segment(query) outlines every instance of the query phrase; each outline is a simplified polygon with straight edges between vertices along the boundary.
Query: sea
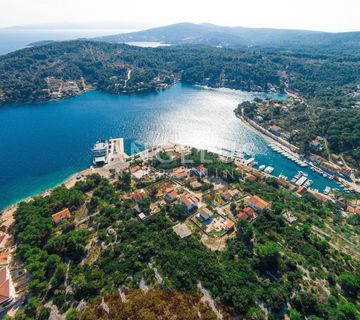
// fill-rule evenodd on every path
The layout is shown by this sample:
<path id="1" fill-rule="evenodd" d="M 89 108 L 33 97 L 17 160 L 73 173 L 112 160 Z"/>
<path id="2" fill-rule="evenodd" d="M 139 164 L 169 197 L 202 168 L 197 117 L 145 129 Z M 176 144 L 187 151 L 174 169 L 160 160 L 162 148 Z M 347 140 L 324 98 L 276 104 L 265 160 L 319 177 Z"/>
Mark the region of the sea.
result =
<path id="1" fill-rule="evenodd" d="M 125 150 L 129 155 L 148 147 L 168 142 L 175 142 L 200 148 L 230 156 L 234 150 L 245 152 L 255 157 L 258 163 L 274 167 L 274 175 L 282 174 L 291 178 L 300 170 L 305 171 L 314 182 L 312 187 L 322 190 L 327 186 L 336 188 L 337 184 L 306 168 L 302 168 L 269 148 L 268 143 L 263 137 L 236 118 L 233 111 L 243 101 L 266 97 L 286 98 L 282 95 L 258 93 L 227 89 L 213 89 L 181 84 L 176 84 L 167 90 L 145 94 L 117 95 L 94 91 L 75 97 L 59 101 L 41 103 L 6 105 L 0 107 L 0 210 L 21 200 L 59 184 L 75 173 L 91 165 L 91 149 L 96 140 L 120 137 L 125 138 Z M 26 40 L 14 40 L 12 50 L 10 44 L 4 45 L 0 37 L 1 49 L 10 51 L 25 46 Z M 46 40 L 50 38 L 39 39 L 31 41 Z"/>
<path id="2" fill-rule="evenodd" d="M 135 31 L 133 29 L 129 30 L 109 29 L 105 29 L 101 30 L 97 29 L 53 29 L 49 30 L 37 29 L 0 29 L 0 56 L 19 49 L 26 48 L 30 44 L 38 41 L 51 40 L 59 41 L 68 40 L 91 38 L 122 33 Z M 168 44 L 163 44 L 159 42 L 129 42 L 126 44 L 144 47 L 149 47 L 168 46 Z"/>

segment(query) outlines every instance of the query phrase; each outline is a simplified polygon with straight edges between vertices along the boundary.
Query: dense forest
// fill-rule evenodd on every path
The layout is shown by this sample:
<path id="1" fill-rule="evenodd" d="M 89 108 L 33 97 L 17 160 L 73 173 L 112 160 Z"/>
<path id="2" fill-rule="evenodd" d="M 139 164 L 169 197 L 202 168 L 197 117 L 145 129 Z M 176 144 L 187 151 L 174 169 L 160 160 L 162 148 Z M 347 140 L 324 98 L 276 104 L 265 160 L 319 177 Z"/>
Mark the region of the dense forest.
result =
<path id="1" fill-rule="evenodd" d="M 175 292 L 166 299 L 174 306 L 174 314 L 180 312 L 175 306 L 182 307 L 188 316 L 180 319 L 192 319 L 191 310 L 180 291 L 197 297 L 199 282 L 222 304 L 228 307 L 230 312 L 246 315 L 247 319 L 264 319 L 264 312 L 258 305 L 264 304 L 271 320 L 281 318 L 287 313 L 291 319 L 317 319 L 358 320 L 356 305 L 360 288 L 359 260 L 329 245 L 328 241 L 314 232 L 312 226 L 323 227 L 325 221 L 347 228 L 345 219 L 340 217 L 341 206 L 332 202 L 322 203 L 310 194 L 300 198 L 280 186 L 275 179 L 239 182 L 238 178 L 229 181 L 242 191 L 258 195 L 272 203 L 271 208 L 260 214 L 252 225 L 244 220 L 238 222 L 236 236 L 228 240 L 226 251 L 211 251 L 202 244 L 198 235 L 181 239 L 171 230 L 174 223 L 185 218 L 177 216 L 178 206 L 168 205 L 162 208 L 160 212 L 144 221 L 138 220 L 134 200 L 121 196 L 133 191 L 130 175 L 125 172 L 113 183 L 94 174 L 71 189 L 60 187 L 54 190 L 52 194 L 27 203 L 21 203 L 15 214 L 16 221 L 15 234 L 18 255 L 24 262 L 30 277 L 30 297 L 22 311 L 14 319 L 48 319 L 50 310 L 44 305 L 51 300 L 63 313 L 69 310 L 66 319 L 93 319 L 96 313 L 101 319 L 104 311 L 97 307 L 102 296 L 117 293 L 121 285 L 131 290 L 139 288 L 143 278 L 148 286 L 162 290 Z M 149 295 L 133 296 L 127 304 L 119 301 L 114 305 L 111 298 L 105 298 L 114 312 L 130 312 L 137 302 L 141 311 L 151 315 L 148 319 L 159 319 L 152 313 L 159 309 L 167 313 L 170 306 L 164 306 L 165 293 L 150 292 Z M 56 227 L 50 218 L 52 214 L 66 207 L 72 211 L 72 219 Z M 293 211 L 300 218 L 296 224 L 288 225 L 281 214 L 284 209 Z M 201 319 L 214 319 L 211 310 L 198 304 L 197 298 L 188 298 L 199 311 L 205 314 Z M 79 218 L 97 212 L 85 228 L 76 224 Z M 209 169 L 231 170 L 232 165 L 215 161 Z M 81 301 L 92 302 L 82 315 L 76 308 Z M 163 279 L 162 284 L 158 282 L 151 264 L 156 266 Z M 194 150 L 189 158 L 197 163 L 200 155 Z M 151 203 L 144 199 L 142 205 L 147 206 Z"/>
<path id="2" fill-rule="evenodd" d="M 336 105 L 341 101 L 346 104 L 352 103 L 360 82 L 360 54 L 355 51 L 337 52 L 319 51 L 309 48 L 302 51 L 278 49 L 231 49 L 202 46 L 180 46 L 157 48 L 141 48 L 119 44 L 91 41 L 69 41 L 65 42 L 55 42 L 17 51 L 0 57 L 0 102 L 6 103 L 40 101 L 51 99 L 58 88 L 52 88 L 48 78 L 64 81 L 79 81 L 79 92 L 86 90 L 80 80 L 84 79 L 85 84 L 100 90 L 116 93 L 129 93 L 163 88 L 178 80 L 186 83 L 207 85 L 217 87 L 223 86 L 236 89 L 262 91 L 272 90 L 281 92 L 287 88 L 298 92 L 306 98 L 320 100 L 321 104 Z"/>
<path id="3" fill-rule="evenodd" d="M 263 47 L 300 49 L 301 51 L 305 47 L 320 50 L 358 50 L 360 43 L 360 32 L 355 32 L 333 33 L 306 30 L 259 28 L 233 27 L 222 26 L 206 23 L 197 24 L 184 22 L 135 32 L 112 35 L 96 38 L 100 40 L 114 43 L 143 41 L 144 42 L 159 42 L 167 44 L 178 45 L 192 44 L 201 45 L 207 45 L 215 47 L 245 48 L 250 47 L 265 48 Z"/>

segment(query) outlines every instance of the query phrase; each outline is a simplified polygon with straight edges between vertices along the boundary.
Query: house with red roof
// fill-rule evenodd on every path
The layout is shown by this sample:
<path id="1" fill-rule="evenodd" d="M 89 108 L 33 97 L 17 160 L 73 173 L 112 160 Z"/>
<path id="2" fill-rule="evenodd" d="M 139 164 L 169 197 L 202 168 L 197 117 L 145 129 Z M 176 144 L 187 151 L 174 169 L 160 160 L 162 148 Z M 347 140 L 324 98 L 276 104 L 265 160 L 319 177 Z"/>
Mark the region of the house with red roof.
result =
<path id="1" fill-rule="evenodd" d="M 257 179 L 257 178 L 254 174 L 248 173 L 247 175 L 246 173 L 245 180 L 250 181 L 256 181 Z"/>
<path id="2" fill-rule="evenodd" d="M 176 188 L 170 188 L 166 190 L 165 197 L 166 202 L 170 203 L 176 200 L 178 196 L 178 192 Z"/>
<path id="3" fill-rule="evenodd" d="M 231 220 L 228 219 L 225 223 L 226 232 L 230 233 L 231 232 L 234 230 L 235 223 Z"/>
<path id="4" fill-rule="evenodd" d="M 0 306 L 1 306 L 13 300 L 10 284 L 10 277 L 8 269 L 5 267 L 1 268 L 0 269 Z"/>
<path id="5" fill-rule="evenodd" d="M 346 166 L 345 166 L 340 169 L 340 173 L 344 175 L 344 176 L 348 178 L 350 177 L 352 173 L 352 169 L 350 167 Z"/>
<path id="6" fill-rule="evenodd" d="M 71 214 L 68 208 L 66 208 L 52 215 L 52 219 L 56 225 L 60 224 L 64 219 L 69 219 L 71 216 Z"/>
<path id="7" fill-rule="evenodd" d="M 240 193 L 241 192 L 237 189 L 230 189 L 232 190 L 227 190 L 221 193 L 221 197 L 225 202 L 230 201 Z"/>
<path id="8" fill-rule="evenodd" d="M 137 190 L 132 193 L 131 196 L 132 199 L 137 202 L 141 200 L 146 196 L 146 192 L 142 189 L 138 190 Z"/>
<path id="9" fill-rule="evenodd" d="M 204 177 L 208 175 L 208 171 L 204 165 L 202 164 L 196 167 L 197 168 L 192 168 L 191 170 L 192 174 L 193 174 L 200 177 Z"/>
<path id="10" fill-rule="evenodd" d="M 256 196 L 252 196 L 249 200 L 248 206 L 255 210 L 255 211 L 260 212 L 261 212 L 269 207 L 270 205 L 269 203 L 259 197 L 260 196 L 254 195 Z"/>
<path id="11" fill-rule="evenodd" d="M 239 211 L 239 212 L 236 217 L 239 219 L 250 220 L 252 220 L 256 218 L 257 216 L 255 211 L 251 207 L 247 207 Z"/>
<path id="12" fill-rule="evenodd" d="M 272 125 L 269 129 L 269 131 L 277 136 L 280 136 L 281 132 L 281 128 L 280 127 L 276 125 Z"/>
<path id="13" fill-rule="evenodd" d="M 196 197 L 189 194 L 185 194 L 180 196 L 180 204 L 184 205 L 186 209 L 187 212 L 190 212 L 194 210 L 198 207 L 198 203 L 199 201 Z"/>
<path id="14" fill-rule="evenodd" d="M 188 171 L 186 169 L 182 168 L 178 168 L 172 173 L 172 177 L 177 178 L 175 179 L 181 180 L 186 179 L 188 176 Z"/>
<path id="15" fill-rule="evenodd" d="M 300 197 L 301 197 L 307 193 L 308 192 L 307 188 L 303 187 L 301 187 L 296 191 L 296 195 Z"/>
<path id="16" fill-rule="evenodd" d="M 10 255 L 8 250 L 1 252 L 0 255 L 0 267 L 4 267 L 9 265 L 8 264 L 10 263 Z"/>
<path id="17" fill-rule="evenodd" d="M 317 150 L 321 150 L 323 148 L 323 144 L 317 139 L 313 139 L 309 144 L 312 149 Z"/>
<path id="18" fill-rule="evenodd" d="M 236 217 L 238 218 L 236 219 L 240 219 L 247 220 L 249 219 L 249 216 L 245 213 L 243 211 L 239 211 L 239 212 Z"/>
<path id="19" fill-rule="evenodd" d="M 242 211 L 251 219 L 255 219 L 257 216 L 255 210 L 250 207 L 245 207 Z"/>

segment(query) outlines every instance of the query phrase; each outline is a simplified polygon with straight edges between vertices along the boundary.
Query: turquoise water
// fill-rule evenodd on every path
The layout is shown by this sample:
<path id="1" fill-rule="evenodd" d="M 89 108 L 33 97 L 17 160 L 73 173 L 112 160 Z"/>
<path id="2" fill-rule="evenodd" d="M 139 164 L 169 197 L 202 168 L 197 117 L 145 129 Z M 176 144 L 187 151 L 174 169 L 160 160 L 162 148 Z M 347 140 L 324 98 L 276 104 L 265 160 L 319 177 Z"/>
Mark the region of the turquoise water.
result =
<path id="1" fill-rule="evenodd" d="M 232 150 L 242 150 L 256 155 L 256 160 L 261 164 L 271 165 L 276 168 L 273 174 L 284 174 L 291 178 L 301 168 L 268 148 L 265 140 L 238 120 L 233 112 L 238 103 L 264 95 L 225 89 L 204 89 L 197 87 L 178 84 L 167 90 L 157 93 L 118 96 L 94 91 L 72 99 L 38 104 L 7 105 L 0 108 L 0 209 L 20 200 L 54 186 L 76 172 L 89 166 L 91 161 L 91 148 L 95 141 L 102 138 L 119 137 L 126 137 L 126 151 L 132 154 L 131 143 L 144 147 L 169 141 L 181 143 L 225 154 Z M 309 170 L 309 177 L 315 182 L 313 187 L 322 189 L 327 185 L 334 187 L 334 183 Z"/>

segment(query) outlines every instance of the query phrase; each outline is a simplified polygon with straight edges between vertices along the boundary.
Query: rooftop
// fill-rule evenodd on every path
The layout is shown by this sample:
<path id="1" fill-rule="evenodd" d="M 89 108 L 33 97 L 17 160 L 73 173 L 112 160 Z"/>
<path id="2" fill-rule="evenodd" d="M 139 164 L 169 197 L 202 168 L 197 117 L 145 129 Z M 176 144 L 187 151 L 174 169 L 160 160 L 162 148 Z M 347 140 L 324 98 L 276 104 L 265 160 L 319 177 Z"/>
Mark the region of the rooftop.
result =
<path id="1" fill-rule="evenodd" d="M 183 205 L 189 206 L 198 202 L 197 199 L 189 194 L 185 194 L 180 196 L 180 200 L 185 204 Z"/>
<path id="2" fill-rule="evenodd" d="M 225 224 L 225 226 L 229 229 L 233 228 L 235 224 L 232 220 L 227 220 Z"/>
<path id="3" fill-rule="evenodd" d="M 250 217 L 255 217 L 256 215 L 255 211 L 251 208 L 249 207 L 247 207 L 242 210 L 246 215 L 248 215 Z"/>
<path id="4" fill-rule="evenodd" d="M 255 195 L 250 198 L 249 202 L 256 206 L 257 208 L 264 209 L 268 207 L 269 205 L 269 203 L 259 197 L 260 196 Z"/>
<path id="5" fill-rule="evenodd" d="M 237 214 L 237 218 L 243 219 L 247 220 L 249 218 L 247 214 L 246 214 L 242 211 L 241 211 Z"/>
<path id="6" fill-rule="evenodd" d="M 71 214 L 68 208 L 67 208 L 63 209 L 63 210 L 56 213 L 52 215 L 52 218 L 55 223 L 59 222 L 65 218 L 70 218 L 71 216 Z"/>
<path id="7" fill-rule="evenodd" d="M 8 251 L 4 251 L 0 253 L 0 265 L 7 265 L 9 262 L 9 253 Z"/>
<path id="8" fill-rule="evenodd" d="M 10 298 L 10 282 L 8 276 L 7 268 L 4 267 L 0 269 L 0 304 L 5 302 L 6 301 Z"/>
<path id="9" fill-rule="evenodd" d="M 200 212 L 199 213 L 201 217 L 205 220 L 207 220 L 213 216 L 213 214 L 209 209 L 205 208 L 201 208 Z"/>

